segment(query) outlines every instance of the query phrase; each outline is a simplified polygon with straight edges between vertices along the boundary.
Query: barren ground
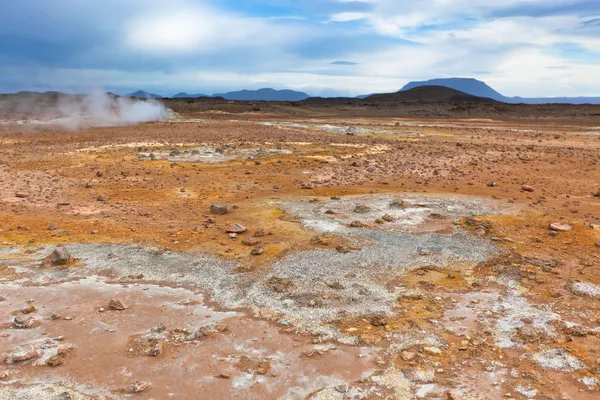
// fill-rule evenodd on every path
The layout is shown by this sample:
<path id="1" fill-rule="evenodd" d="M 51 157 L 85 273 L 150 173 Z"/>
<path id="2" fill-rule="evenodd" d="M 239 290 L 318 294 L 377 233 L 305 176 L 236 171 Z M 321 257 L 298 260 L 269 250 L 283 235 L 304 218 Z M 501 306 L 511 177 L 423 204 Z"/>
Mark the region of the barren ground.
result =
<path id="1" fill-rule="evenodd" d="M 591 112 L 517 118 L 458 116 L 395 118 L 351 111 L 285 106 L 196 106 L 182 102 L 169 105 L 181 114 L 171 122 L 70 131 L 49 124 L 15 123 L 19 116 L 2 120 L 0 131 L 0 399 L 167 399 L 415 399 L 598 399 L 600 387 L 600 121 Z M 42 260 L 61 245 L 72 257 L 63 265 Z M 228 205 L 228 214 L 211 213 L 211 205 Z"/>

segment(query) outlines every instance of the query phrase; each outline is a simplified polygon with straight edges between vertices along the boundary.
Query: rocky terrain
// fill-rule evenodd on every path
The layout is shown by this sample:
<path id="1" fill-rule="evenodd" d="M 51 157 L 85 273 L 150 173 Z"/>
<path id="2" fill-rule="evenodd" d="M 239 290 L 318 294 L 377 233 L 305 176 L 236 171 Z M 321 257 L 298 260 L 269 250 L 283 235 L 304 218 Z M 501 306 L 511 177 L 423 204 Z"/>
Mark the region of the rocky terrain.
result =
<path id="1" fill-rule="evenodd" d="M 423 102 L 370 106 L 368 100 L 263 104 L 212 100 L 165 100 L 170 120 L 143 124 L 71 130 L 41 119 L 14 105 L 0 124 L 0 399 L 410 399 L 596 399 L 600 397 L 600 122 L 595 106 L 522 106 L 497 103 Z"/>

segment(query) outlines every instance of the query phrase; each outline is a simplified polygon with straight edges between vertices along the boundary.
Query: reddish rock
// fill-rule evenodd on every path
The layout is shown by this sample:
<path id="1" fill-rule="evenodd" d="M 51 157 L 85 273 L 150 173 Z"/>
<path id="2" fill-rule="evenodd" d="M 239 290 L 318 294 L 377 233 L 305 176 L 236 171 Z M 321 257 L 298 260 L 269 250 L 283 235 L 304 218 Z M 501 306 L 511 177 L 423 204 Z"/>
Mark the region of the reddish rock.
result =
<path id="1" fill-rule="evenodd" d="M 239 224 L 236 224 L 229 226 L 226 231 L 228 233 L 233 233 L 238 234 L 246 232 L 247 230 L 245 227 Z"/>
<path id="2" fill-rule="evenodd" d="M 122 300 L 118 298 L 115 298 L 109 301 L 108 307 L 114 310 L 117 310 L 121 311 L 126 309 L 130 307 Z"/>
<path id="3" fill-rule="evenodd" d="M 526 192 L 534 192 L 534 188 L 532 186 L 524 184 L 524 185 L 521 186 L 521 191 Z"/>
<path id="4" fill-rule="evenodd" d="M 25 198 L 29 197 L 29 194 L 24 192 L 16 192 L 15 195 L 17 198 Z"/>
<path id="5" fill-rule="evenodd" d="M 549 229 L 556 232 L 567 232 L 571 230 L 572 228 L 572 226 L 566 223 L 562 223 L 556 222 L 555 223 L 551 223 L 549 226 Z"/>

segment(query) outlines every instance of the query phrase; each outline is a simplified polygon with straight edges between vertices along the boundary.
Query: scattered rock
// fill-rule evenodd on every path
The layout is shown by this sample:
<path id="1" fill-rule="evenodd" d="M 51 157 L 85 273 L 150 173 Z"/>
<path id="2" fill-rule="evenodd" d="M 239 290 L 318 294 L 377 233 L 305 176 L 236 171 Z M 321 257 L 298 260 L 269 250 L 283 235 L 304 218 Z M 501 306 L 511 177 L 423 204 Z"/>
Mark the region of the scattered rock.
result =
<path id="1" fill-rule="evenodd" d="M 571 230 L 572 228 L 571 224 L 564 223 L 557 222 L 549 224 L 549 228 L 551 231 L 560 232 L 567 232 Z"/>
<path id="2" fill-rule="evenodd" d="M 534 188 L 533 187 L 529 185 L 523 184 L 521 187 L 521 191 L 526 192 L 534 192 Z"/>
<path id="3" fill-rule="evenodd" d="M 342 254 L 346 254 L 350 252 L 350 250 L 349 248 L 341 244 L 336 246 L 336 250 L 337 252 Z"/>
<path id="4" fill-rule="evenodd" d="M 256 256 L 263 254 L 265 249 L 264 250 L 264 246 L 256 246 L 258 247 L 254 247 L 251 251 L 251 255 Z"/>
<path id="5" fill-rule="evenodd" d="M 109 200 L 108 196 L 104 195 L 100 195 L 96 197 L 96 200 L 102 202 L 107 202 Z"/>
<path id="6" fill-rule="evenodd" d="M 126 393 L 140 393 L 146 390 L 151 387 L 151 384 L 147 382 L 137 380 L 125 388 Z"/>
<path id="7" fill-rule="evenodd" d="M 246 232 L 247 230 L 245 227 L 239 224 L 235 224 L 228 227 L 227 227 L 226 231 L 227 233 L 231 233 L 240 234 Z"/>
<path id="8" fill-rule="evenodd" d="M 33 328 L 37 326 L 39 322 L 37 319 L 31 317 L 25 318 L 20 316 L 16 316 L 13 321 L 13 326 L 18 329 L 28 329 Z"/>
<path id="9" fill-rule="evenodd" d="M 130 307 L 122 300 L 118 298 L 114 298 L 113 300 L 112 298 L 108 304 L 108 307 L 114 310 L 118 310 L 121 311 L 126 309 Z"/>
<path id="10" fill-rule="evenodd" d="M 16 192 L 15 195 L 15 197 L 20 198 L 25 198 L 29 197 L 29 194 L 25 192 Z"/>
<path id="11" fill-rule="evenodd" d="M 366 206 L 362 205 L 356 205 L 353 211 L 356 213 L 363 214 L 370 212 L 370 208 Z"/>
<path id="12" fill-rule="evenodd" d="M 257 239 L 253 237 L 245 239 L 242 242 L 243 245 L 248 246 L 255 246 L 260 243 L 260 240 Z"/>
<path id="13" fill-rule="evenodd" d="M 365 226 L 362 222 L 358 221 L 352 221 L 350 225 L 351 227 L 356 228 L 361 228 Z"/>
<path id="14" fill-rule="evenodd" d="M 210 206 L 211 211 L 213 214 L 222 215 L 226 214 L 229 212 L 228 207 L 228 205 L 224 204 L 216 204 Z"/>
<path id="15" fill-rule="evenodd" d="M 32 345 L 28 345 L 26 346 L 21 346 L 14 348 L 12 352 L 5 361 L 8 363 L 23 362 L 38 358 L 40 355 L 39 351 Z"/>
<path id="16" fill-rule="evenodd" d="M 56 247 L 52 253 L 44 258 L 42 264 L 45 266 L 62 266 L 67 265 L 71 263 L 75 260 L 70 254 L 65 247 L 61 246 Z"/>
<path id="17" fill-rule="evenodd" d="M 37 310 L 33 305 L 30 305 L 20 310 L 21 315 L 22 314 L 30 314 L 38 311 Z"/>
<path id="18" fill-rule="evenodd" d="M 381 219 L 384 221 L 389 222 L 393 222 L 395 221 L 395 217 L 394 219 L 391 215 L 388 214 L 385 214 Z"/>

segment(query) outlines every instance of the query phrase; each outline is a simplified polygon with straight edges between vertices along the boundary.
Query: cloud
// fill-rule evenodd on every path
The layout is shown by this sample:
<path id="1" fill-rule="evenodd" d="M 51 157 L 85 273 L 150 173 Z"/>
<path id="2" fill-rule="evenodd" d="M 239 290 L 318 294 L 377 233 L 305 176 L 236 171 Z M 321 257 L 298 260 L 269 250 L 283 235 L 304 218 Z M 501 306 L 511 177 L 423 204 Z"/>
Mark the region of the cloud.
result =
<path id="1" fill-rule="evenodd" d="M 338 60 L 339 61 L 334 61 L 330 63 L 333 65 L 348 66 L 352 66 L 360 64 L 355 62 L 350 61 L 346 61 Z"/>
<path id="2" fill-rule="evenodd" d="M 178 91 L 219 92 L 258 85 L 305 90 L 310 93 L 355 94 L 397 90 L 408 81 L 451 76 L 480 76 L 506 95 L 582 95 L 600 94 L 600 83 L 590 82 L 589 76 L 597 76 L 600 63 L 600 11 L 596 0 L 430 0 L 283 0 L 276 2 L 265 0 L 173 0 L 166 2 L 159 0 L 21 0 L 3 5 L 0 28 L 0 91 L 61 89 L 81 92 L 100 85 L 123 94 L 141 88 L 167 95 Z"/>

